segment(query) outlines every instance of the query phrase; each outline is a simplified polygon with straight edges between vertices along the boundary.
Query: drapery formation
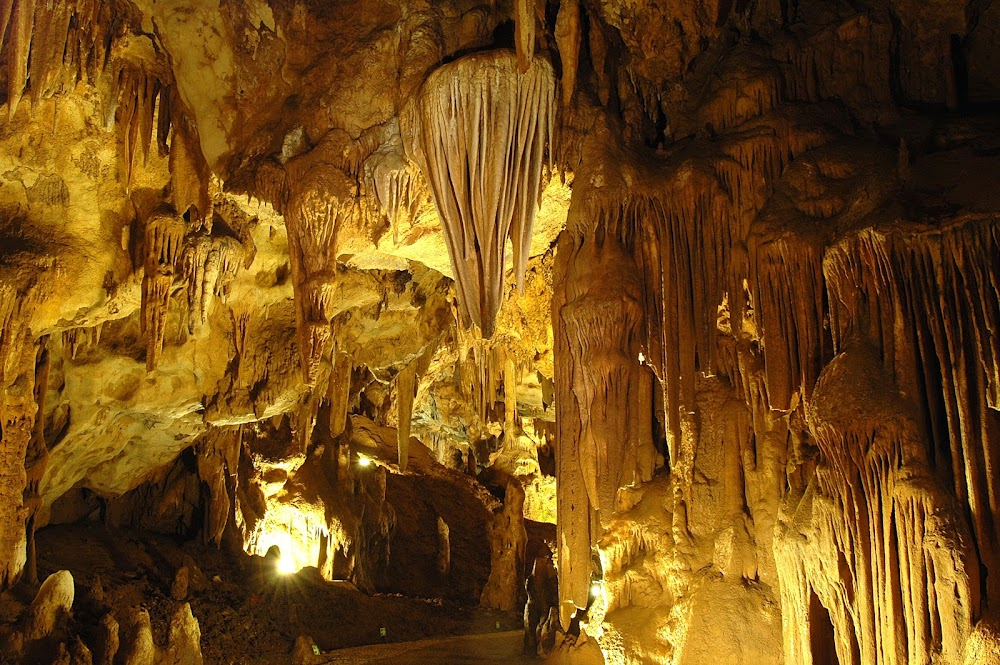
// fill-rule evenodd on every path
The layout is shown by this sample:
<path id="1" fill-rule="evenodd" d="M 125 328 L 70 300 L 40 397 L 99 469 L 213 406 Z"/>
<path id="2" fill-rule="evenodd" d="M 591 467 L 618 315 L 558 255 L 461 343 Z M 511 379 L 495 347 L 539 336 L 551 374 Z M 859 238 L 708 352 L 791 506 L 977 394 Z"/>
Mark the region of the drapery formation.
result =
<path id="1" fill-rule="evenodd" d="M 465 323 L 478 325 L 484 337 L 491 338 L 503 294 L 506 244 L 509 237 L 513 246 L 514 269 L 519 286 L 523 283 L 535 212 L 540 203 L 544 163 L 554 144 L 555 114 L 555 81 L 551 65 L 542 58 L 534 58 L 524 74 L 519 73 L 516 55 L 508 50 L 473 54 L 439 67 L 428 77 L 417 99 L 415 157 L 428 182 L 441 219 Z"/>

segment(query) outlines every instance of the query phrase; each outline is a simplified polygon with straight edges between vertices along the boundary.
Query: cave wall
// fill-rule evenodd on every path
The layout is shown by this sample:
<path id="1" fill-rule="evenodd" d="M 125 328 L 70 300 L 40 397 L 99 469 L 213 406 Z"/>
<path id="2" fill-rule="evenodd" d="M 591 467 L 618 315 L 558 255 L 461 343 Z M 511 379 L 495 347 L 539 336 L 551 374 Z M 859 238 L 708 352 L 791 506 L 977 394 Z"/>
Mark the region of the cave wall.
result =
<path id="1" fill-rule="evenodd" d="M 607 654 L 627 662 L 842 662 L 973 662 L 990 649 L 1000 563 L 996 459 L 1000 442 L 1000 252 L 994 36 L 1000 19 L 994 2 L 643 0 L 348 2 L 221 0 L 217 3 L 96 1 L 49 4 L 17 0 L 0 5 L 0 77 L 5 117 L 0 123 L 0 427 L 0 587 L 31 574 L 32 533 L 42 524 L 102 513 L 114 523 L 176 531 L 261 554 L 304 513 L 301 562 L 369 589 L 402 590 L 394 580 L 412 578 L 421 595 L 441 593 L 453 573 L 458 597 L 477 599 L 489 576 L 487 560 L 473 555 L 502 509 L 472 488 L 459 511 L 443 502 L 440 473 L 477 472 L 499 495 L 512 479 L 525 487 L 524 515 L 558 521 L 557 553 L 563 621 L 590 605 L 584 624 Z M 378 454 L 380 476 L 360 485 L 353 468 L 359 449 Z"/>

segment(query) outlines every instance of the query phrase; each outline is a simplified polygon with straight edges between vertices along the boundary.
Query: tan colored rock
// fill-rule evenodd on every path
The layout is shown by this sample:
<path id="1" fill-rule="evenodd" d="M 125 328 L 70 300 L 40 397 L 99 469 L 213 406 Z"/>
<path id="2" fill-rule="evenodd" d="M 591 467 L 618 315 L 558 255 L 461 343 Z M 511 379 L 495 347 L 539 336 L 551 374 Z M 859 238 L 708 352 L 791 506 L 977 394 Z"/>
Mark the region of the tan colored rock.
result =
<path id="1" fill-rule="evenodd" d="M 201 634 L 199 624 L 192 614 L 189 603 L 184 603 L 177 608 L 170 623 L 167 647 L 157 663 L 173 665 L 200 665 L 204 662 L 201 650 Z"/>
<path id="2" fill-rule="evenodd" d="M 115 661 L 124 665 L 154 665 L 157 657 L 157 650 L 153 640 L 150 617 L 148 611 L 144 609 L 135 608 L 130 613 L 127 625 L 127 631 L 121 641 L 121 647 Z"/>
<path id="3" fill-rule="evenodd" d="M 97 636 L 94 645 L 94 659 L 95 665 L 113 665 L 120 646 L 119 637 L 119 625 L 112 614 L 106 614 L 102 618 L 98 628 Z"/>
<path id="4" fill-rule="evenodd" d="M 170 596 L 175 600 L 185 600 L 188 595 L 190 580 L 190 569 L 186 565 L 177 570 L 171 587 Z"/>
<path id="5" fill-rule="evenodd" d="M 494 514 L 493 522 L 490 526 L 490 538 L 492 557 L 490 576 L 482 592 L 480 602 L 482 606 L 509 612 L 519 610 L 522 598 L 523 581 L 526 577 L 525 564 L 525 551 L 527 536 L 525 531 L 523 513 L 524 491 L 516 480 L 508 483 L 502 511 Z"/>
<path id="6" fill-rule="evenodd" d="M 300 635 L 295 641 L 292 652 L 291 657 L 293 665 L 311 665 L 320 661 L 321 657 L 316 655 L 316 646 L 314 641 L 309 636 Z"/>
<path id="7" fill-rule="evenodd" d="M 70 572 L 63 570 L 49 576 L 42 584 L 28 611 L 25 622 L 24 635 L 27 640 L 36 640 L 51 636 L 70 616 L 75 594 L 74 580 Z"/>

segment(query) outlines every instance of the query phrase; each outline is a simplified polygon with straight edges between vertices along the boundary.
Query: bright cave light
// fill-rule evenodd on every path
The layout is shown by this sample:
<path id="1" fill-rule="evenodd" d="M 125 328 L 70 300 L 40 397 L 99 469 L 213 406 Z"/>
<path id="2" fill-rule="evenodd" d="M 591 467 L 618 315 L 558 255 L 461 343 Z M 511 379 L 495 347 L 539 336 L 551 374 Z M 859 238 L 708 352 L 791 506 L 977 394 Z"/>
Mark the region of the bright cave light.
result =
<path id="1" fill-rule="evenodd" d="M 358 465 L 361 467 L 367 467 L 371 465 L 371 460 L 369 457 L 359 454 L 358 457 Z"/>
<path id="2" fill-rule="evenodd" d="M 277 571 L 283 575 L 288 575 L 297 573 L 295 561 L 289 556 L 283 555 L 279 557 L 277 564 Z"/>
<path id="3" fill-rule="evenodd" d="M 595 581 L 597 580 L 591 582 L 590 593 L 591 597 L 598 597 L 602 593 L 603 589 L 603 585 L 601 581 Z"/>

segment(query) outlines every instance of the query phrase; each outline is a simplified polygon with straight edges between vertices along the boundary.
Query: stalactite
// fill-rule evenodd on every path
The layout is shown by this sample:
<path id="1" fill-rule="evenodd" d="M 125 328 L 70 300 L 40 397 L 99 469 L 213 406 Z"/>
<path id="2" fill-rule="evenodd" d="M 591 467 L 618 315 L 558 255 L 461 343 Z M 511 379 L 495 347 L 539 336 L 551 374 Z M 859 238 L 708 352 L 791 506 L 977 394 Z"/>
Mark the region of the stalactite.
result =
<path id="1" fill-rule="evenodd" d="M 808 396 L 823 364 L 831 357 L 828 339 L 822 329 L 825 311 L 822 266 L 822 248 L 805 242 L 792 245 L 784 239 L 774 241 L 762 242 L 751 251 L 755 258 L 751 279 L 754 288 L 754 306 L 762 328 L 765 353 L 764 359 L 767 378 L 768 401 L 772 408 L 788 409 L 794 393 Z"/>
<path id="2" fill-rule="evenodd" d="M 780 74 L 772 62 L 750 49 L 738 51 L 725 59 L 710 79 L 698 106 L 696 129 L 710 127 L 713 132 L 729 129 L 770 112 L 782 101 Z"/>
<path id="3" fill-rule="evenodd" d="M 56 3 L 33 0 L 7 0 L 0 4 L 0 49 L 7 57 L 7 91 L 8 113 L 12 118 L 25 92 L 29 88 L 33 108 L 40 101 L 65 92 L 79 81 L 96 79 L 103 70 L 117 38 L 121 36 L 124 24 L 114 4 L 91 0 Z"/>
<path id="4" fill-rule="evenodd" d="M 123 162 L 127 186 L 131 183 L 133 172 L 138 165 L 146 163 L 153 136 L 153 130 L 159 104 L 160 119 L 158 125 L 160 146 L 165 148 L 165 133 L 169 126 L 168 98 L 171 90 L 161 81 L 161 77 L 143 66 L 138 66 L 131 63 L 120 63 L 113 91 L 114 98 L 113 103 L 115 123 L 121 137 Z M 179 206 L 180 201 L 175 201 L 175 206 Z"/>
<path id="5" fill-rule="evenodd" d="M 996 472 L 1000 455 L 1000 415 L 997 410 L 1000 381 L 1000 353 L 992 330 L 1000 329 L 1000 234 L 987 220 L 973 219 L 951 221 L 938 230 L 915 235 L 866 231 L 846 237 L 828 252 L 823 264 L 829 290 L 831 328 L 836 348 L 841 349 L 859 335 L 877 346 L 884 364 L 901 388 L 920 401 L 921 426 L 931 441 L 930 464 L 951 482 L 955 495 L 967 501 L 968 512 L 980 559 L 988 571 L 989 594 L 1000 587 L 994 572 L 1000 569 L 1000 552 L 993 536 L 1000 516 L 1000 492 Z"/>
<path id="6" fill-rule="evenodd" d="M 535 0 L 514 0 L 515 39 L 518 67 L 521 74 L 527 73 L 534 58 L 536 21 L 535 16 Z"/>
<path id="7" fill-rule="evenodd" d="M 163 345 L 166 325 L 166 319 L 176 266 L 180 257 L 187 227 L 183 220 L 168 206 L 164 205 L 155 211 L 146 224 L 144 242 L 144 273 L 142 285 L 141 326 L 147 340 L 147 352 L 146 361 L 147 371 L 153 371 L 157 366 Z"/>
<path id="8" fill-rule="evenodd" d="M 638 370 L 638 381 L 629 386 L 631 390 L 629 414 L 629 432 L 633 439 L 630 452 L 634 453 L 634 474 L 630 472 L 627 456 L 626 460 L 624 481 L 628 483 L 637 482 L 647 482 L 652 479 L 657 466 L 657 452 L 653 438 L 654 403 L 653 374 L 648 368 Z"/>
<path id="9" fill-rule="evenodd" d="M 417 365 L 415 361 L 410 363 L 397 374 L 395 383 L 397 410 L 397 431 L 398 463 L 400 471 L 405 473 L 408 465 L 409 443 L 410 437 L 413 403 L 415 395 L 417 375 Z"/>
<path id="10" fill-rule="evenodd" d="M 781 67 L 786 96 L 791 99 L 811 102 L 835 98 L 842 101 L 857 115 L 866 120 L 877 120 L 893 112 L 890 55 L 892 51 L 893 29 L 889 22 L 864 13 L 860 13 L 836 25 L 828 25 L 819 30 L 800 33 L 797 37 L 777 40 L 770 55 Z"/>
<path id="11" fill-rule="evenodd" d="M 230 310 L 233 328 L 233 342 L 236 352 L 237 365 L 235 381 L 236 387 L 243 387 L 245 376 L 246 366 L 249 361 L 248 349 L 247 344 L 249 340 L 251 314 L 249 310 Z"/>
<path id="12" fill-rule="evenodd" d="M 786 617 L 807 617 L 810 589 L 828 611 L 833 623 L 838 658 L 843 664 L 960 662 L 977 604 L 978 576 L 965 526 L 928 467 L 928 448 L 918 434 L 913 407 L 896 388 L 875 349 L 856 342 L 829 364 L 817 384 L 808 419 L 823 457 L 813 484 L 779 530 L 774 547 Z M 810 626 L 792 620 L 785 626 L 785 656 L 796 663 L 810 652 Z"/>
<path id="13" fill-rule="evenodd" d="M 244 249 L 237 239 L 227 236 L 219 236 L 198 235 L 186 244 L 181 261 L 181 269 L 187 283 L 188 323 L 189 332 L 193 334 L 198 327 L 207 322 L 209 308 L 214 298 L 219 297 L 225 302 L 230 287 L 243 263 Z"/>
<path id="14" fill-rule="evenodd" d="M 343 433 L 346 427 L 348 414 L 353 366 L 353 360 L 348 354 L 334 350 L 334 356 L 333 367 L 331 371 L 328 395 L 330 414 L 328 423 L 330 435 L 336 437 Z"/>
<path id="15" fill-rule="evenodd" d="M 8 63 L 8 109 L 9 115 L 12 119 L 22 96 L 27 82 L 31 39 L 36 4 L 37 0 L 20 0 L 13 3 L 10 25 L 10 34 L 7 51 Z"/>
<path id="16" fill-rule="evenodd" d="M 365 180 L 370 196 L 374 196 L 374 202 L 388 220 L 393 233 L 393 242 L 398 245 L 400 226 L 403 221 L 412 219 L 420 197 L 418 193 L 419 186 L 417 182 L 419 176 L 405 157 L 397 130 L 397 136 L 382 145 L 364 162 Z"/>
<path id="17" fill-rule="evenodd" d="M 70 359 L 76 359 L 80 349 L 86 346 L 95 349 L 99 346 L 104 323 L 100 322 L 94 326 L 90 327 L 71 328 L 62 332 L 61 337 L 61 341 L 64 348 L 69 350 Z"/>
<path id="18" fill-rule="evenodd" d="M 194 230 L 204 230 L 210 233 L 213 217 L 212 201 L 209 191 L 211 175 L 210 169 L 202 153 L 197 128 L 191 118 L 180 116 L 173 119 L 173 134 L 169 154 L 170 188 L 170 201 L 179 215 L 186 216 Z"/>
<path id="19" fill-rule="evenodd" d="M 581 25 L 581 12 L 579 0 L 564 0 L 560 2 L 555 29 L 555 39 L 558 47 L 562 69 L 562 103 L 564 111 L 569 108 L 575 91 L 583 31 Z"/>
<path id="20" fill-rule="evenodd" d="M 516 424 L 517 412 L 516 392 L 519 381 L 518 371 L 513 358 L 509 357 L 504 361 L 503 370 L 504 410 L 504 445 L 509 448 L 516 446 L 517 440 Z"/>
<path id="21" fill-rule="evenodd" d="M 286 165 L 290 174 L 289 183 L 292 188 L 286 211 L 290 255 L 296 306 L 299 349 L 305 381 L 311 384 L 317 377 L 320 361 L 329 351 L 332 340 L 330 325 L 332 314 L 332 302 L 337 273 L 337 236 L 342 224 L 357 212 L 357 181 L 329 162 L 320 146 Z"/>
<path id="22" fill-rule="evenodd" d="M 542 171 L 547 146 L 553 146 L 555 90 L 552 66 L 542 58 L 535 58 L 525 74 L 518 75 L 514 54 L 504 51 L 473 54 L 440 67 L 428 77 L 420 93 L 416 158 L 429 184 L 441 220 L 457 286 L 464 324 L 476 324 L 487 339 L 493 335 L 496 314 L 501 304 L 506 240 L 511 237 L 518 286 L 523 284 L 535 212 L 540 202 Z"/>
<path id="23" fill-rule="evenodd" d="M 557 251 L 553 303 L 556 370 L 559 559 L 560 591 L 564 621 L 575 604 L 585 604 L 588 592 L 590 547 L 615 510 L 615 494 L 622 485 L 651 477 L 658 455 L 652 443 L 653 374 L 662 388 L 668 465 L 676 489 L 672 493 L 672 539 L 679 547 L 691 542 L 688 511 L 693 509 L 697 446 L 700 439 L 698 379 L 720 374 L 758 405 L 757 414 L 771 411 L 765 384 L 743 368 L 760 360 L 743 349 L 743 320 L 757 316 L 758 302 L 746 296 L 757 244 L 748 249 L 752 223 L 769 198 L 789 161 L 830 140 L 833 130 L 776 105 L 781 101 L 776 79 L 769 70 L 757 78 L 750 77 L 739 95 L 722 99 L 704 115 L 724 129 L 730 122 L 740 127 L 662 162 L 649 155 L 634 160 L 615 146 L 620 142 L 612 128 L 597 122 L 583 143 L 583 167 L 577 172 L 568 224 Z M 630 284 L 591 324 L 585 306 L 574 312 L 579 295 L 571 293 L 572 282 L 593 283 L 594 299 Z M 620 248 L 606 257 L 615 270 L 582 255 L 587 245 Z M 823 305 L 821 253 L 816 252 L 810 265 L 819 282 L 809 303 Z M 616 434 L 611 444 L 594 445 L 590 421 Z M 742 446 L 727 449 L 729 475 L 745 453 Z M 592 262 L 592 279 L 567 277 Z M 739 423 L 740 440 L 750 437 L 752 417 Z M 618 169 L 589 172 L 587 165 L 612 163 Z M 592 521 L 591 507 L 607 507 L 607 513 Z M 603 351 L 610 357 L 605 363 L 589 359 Z M 731 512 L 743 497 L 730 492 Z M 809 322 L 821 329 L 823 318 L 814 314 Z M 768 437 L 766 417 L 759 424 L 763 437 Z M 723 309 L 729 318 L 728 329 L 719 320 Z M 815 345 L 805 351 L 811 363 Z"/>

